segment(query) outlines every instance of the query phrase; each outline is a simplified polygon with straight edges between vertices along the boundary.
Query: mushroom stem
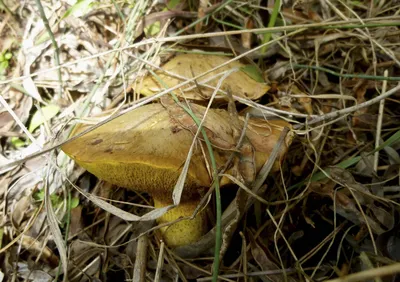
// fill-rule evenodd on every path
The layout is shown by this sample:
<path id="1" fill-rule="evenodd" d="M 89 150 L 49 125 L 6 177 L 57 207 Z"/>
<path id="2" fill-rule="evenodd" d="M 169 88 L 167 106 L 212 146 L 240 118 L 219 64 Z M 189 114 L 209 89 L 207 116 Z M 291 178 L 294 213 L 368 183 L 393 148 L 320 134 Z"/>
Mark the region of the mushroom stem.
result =
<path id="1" fill-rule="evenodd" d="M 189 244 L 198 241 L 207 230 L 207 220 L 205 211 L 200 211 L 193 219 L 186 219 L 162 228 L 160 229 L 166 244 L 171 247 L 176 247 Z M 192 216 L 200 201 L 201 200 L 190 198 L 192 199 L 186 199 L 179 204 L 179 206 L 175 207 L 156 220 L 160 224 L 172 222 L 180 218 Z M 154 194 L 154 207 L 159 208 L 173 204 L 170 196 L 162 197 L 156 197 Z"/>

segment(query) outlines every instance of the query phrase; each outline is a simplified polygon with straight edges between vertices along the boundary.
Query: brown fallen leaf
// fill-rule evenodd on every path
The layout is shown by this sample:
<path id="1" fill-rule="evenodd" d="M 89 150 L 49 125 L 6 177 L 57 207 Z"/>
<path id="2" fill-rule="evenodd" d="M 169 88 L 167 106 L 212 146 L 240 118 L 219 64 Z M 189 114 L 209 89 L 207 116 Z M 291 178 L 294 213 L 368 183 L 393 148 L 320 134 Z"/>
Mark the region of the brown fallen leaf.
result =
<path id="1" fill-rule="evenodd" d="M 53 253 L 51 249 L 46 246 L 43 246 L 43 243 L 34 238 L 30 237 L 31 236 L 24 235 L 22 238 L 21 243 L 22 247 L 27 250 L 33 255 L 36 257 L 40 257 L 41 260 L 49 264 L 54 267 L 58 265 L 59 264 L 59 260 L 57 256 Z"/>
<path id="2" fill-rule="evenodd" d="M 162 66 L 163 70 L 169 72 L 156 71 L 157 76 L 166 86 L 171 87 L 175 86 L 187 79 L 193 78 L 193 77 L 208 71 L 230 60 L 229 57 L 213 55 L 193 54 L 183 54 L 175 57 Z M 197 82 L 198 84 L 205 83 L 211 86 L 216 87 L 222 76 L 218 74 L 235 69 L 239 70 L 232 73 L 222 82 L 221 90 L 226 91 L 229 87 L 234 94 L 240 97 L 255 100 L 266 94 L 270 87 L 254 80 L 241 70 L 245 65 L 237 61 L 220 68 L 200 78 Z M 183 94 L 185 98 L 196 100 L 205 100 L 210 98 L 214 90 L 210 88 L 196 85 L 194 82 L 183 87 L 176 91 L 177 96 Z M 142 82 L 138 82 L 135 91 L 146 96 L 151 96 L 165 89 L 154 76 L 149 75 L 144 78 Z M 219 93 L 216 98 L 224 98 L 223 94 Z M 177 75 L 178 77 L 172 76 L 171 74 Z"/>
<path id="3" fill-rule="evenodd" d="M 275 262 L 270 259 L 266 253 L 262 248 L 256 241 L 253 235 L 249 230 L 248 233 L 250 240 L 250 248 L 252 256 L 262 271 L 278 270 L 280 268 Z M 285 278 L 282 273 L 282 275 L 268 275 L 268 280 L 276 282 L 287 281 L 293 282 L 295 281 L 292 276 L 291 278 L 290 276 Z"/>

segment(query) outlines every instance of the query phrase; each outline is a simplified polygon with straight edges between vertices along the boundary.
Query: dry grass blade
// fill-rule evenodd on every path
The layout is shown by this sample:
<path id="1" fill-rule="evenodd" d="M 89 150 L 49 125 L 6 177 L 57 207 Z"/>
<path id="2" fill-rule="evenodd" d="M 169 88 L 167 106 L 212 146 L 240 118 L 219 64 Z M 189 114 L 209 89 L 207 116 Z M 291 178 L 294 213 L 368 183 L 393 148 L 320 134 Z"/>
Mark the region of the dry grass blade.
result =
<path id="1" fill-rule="evenodd" d="M 327 282 L 348 282 L 363 281 L 377 277 L 382 277 L 399 273 L 400 269 L 400 264 L 398 263 L 394 263 L 394 264 L 381 267 L 367 270 L 349 275 L 342 278 L 327 280 Z"/>
<path id="2" fill-rule="evenodd" d="M 68 265 L 67 250 L 65 242 L 60 230 L 58 223 L 57 217 L 54 210 L 50 199 L 50 195 L 47 182 L 45 184 L 45 199 L 44 197 L 45 209 L 47 214 L 47 218 L 51 232 L 54 237 L 54 240 L 60 255 L 61 265 L 63 272 L 63 281 L 68 281 Z"/>

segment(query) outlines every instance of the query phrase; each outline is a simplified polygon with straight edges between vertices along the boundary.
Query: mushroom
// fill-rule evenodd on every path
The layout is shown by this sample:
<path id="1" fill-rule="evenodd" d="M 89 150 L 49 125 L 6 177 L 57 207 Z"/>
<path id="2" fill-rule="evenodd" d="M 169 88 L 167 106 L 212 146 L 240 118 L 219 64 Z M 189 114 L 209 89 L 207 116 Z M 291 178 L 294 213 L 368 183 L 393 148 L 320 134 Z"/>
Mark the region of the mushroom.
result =
<path id="1" fill-rule="evenodd" d="M 62 146 L 62 150 L 80 165 L 99 178 L 116 185 L 138 191 L 147 192 L 153 197 L 155 208 L 172 205 L 172 192 L 186 159 L 197 128 L 190 116 L 181 111 L 179 106 L 166 108 L 163 104 L 149 104 L 121 116 L 66 144 Z M 199 137 L 192 155 L 180 205 L 169 211 L 158 219 L 158 223 L 165 223 L 173 221 L 181 217 L 190 217 L 200 202 L 200 191 L 209 188 L 212 182 L 211 174 L 208 169 L 208 157 L 202 149 L 204 141 Z M 214 147 L 214 154 L 218 168 L 222 167 L 235 149 L 234 130 L 227 111 L 211 109 L 207 115 L 203 126 Z M 259 170 L 267 158 L 279 136 L 281 130 L 287 123 L 278 121 L 279 126 L 273 126 L 262 120 L 251 120 L 247 132 L 250 142 L 254 144 L 256 170 Z M 163 237 L 167 245 L 175 247 L 192 243 L 198 240 L 207 230 L 207 222 L 204 210 L 192 219 L 183 220 L 161 229 Z M 204 107 L 194 104 L 190 106 L 194 113 L 201 119 L 205 111 Z M 83 131 L 86 127 L 82 126 L 76 130 L 75 134 Z M 287 149 L 283 148 L 281 157 Z M 232 168 L 229 172 L 238 171 Z"/>

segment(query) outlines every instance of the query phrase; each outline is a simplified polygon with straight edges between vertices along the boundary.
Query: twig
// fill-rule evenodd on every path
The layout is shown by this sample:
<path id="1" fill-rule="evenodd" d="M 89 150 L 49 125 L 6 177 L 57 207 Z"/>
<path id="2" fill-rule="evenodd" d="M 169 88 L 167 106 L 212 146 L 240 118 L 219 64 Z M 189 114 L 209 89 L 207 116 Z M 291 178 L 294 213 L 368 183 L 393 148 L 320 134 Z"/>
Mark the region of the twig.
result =
<path id="1" fill-rule="evenodd" d="M 145 282 L 146 275 L 147 257 L 148 242 L 148 238 L 146 235 L 144 236 L 139 237 L 138 242 L 135 261 L 134 267 L 134 271 L 132 281 L 135 282 Z"/>
<path id="2" fill-rule="evenodd" d="M 396 263 L 394 264 L 367 270 L 360 272 L 348 275 L 344 277 L 335 279 L 328 280 L 325 282 L 349 282 L 362 281 L 366 281 L 372 278 L 377 277 L 392 275 L 400 272 L 400 263 Z"/>
<path id="3" fill-rule="evenodd" d="M 380 143 L 381 133 L 382 124 L 384 111 L 385 99 L 380 100 L 379 110 L 377 124 L 376 134 L 375 143 L 375 148 L 378 148 Z M 377 171 L 377 169 L 379 161 L 379 151 L 376 151 L 374 155 L 374 171 Z M 387 87 L 387 81 L 385 80 L 383 81 L 382 90 L 382 94 L 380 95 L 384 95 L 386 91 Z M 388 70 L 384 70 L 384 76 L 388 76 Z"/>
<path id="4" fill-rule="evenodd" d="M 344 74 L 336 72 L 327 68 L 317 66 L 313 66 L 298 64 L 296 64 L 292 65 L 296 68 L 307 69 L 312 69 L 314 70 L 326 72 L 335 76 L 345 78 L 356 78 L 369 80 L 386 81 L 400 81 L 400 77 L 396 76 L 392 77 L 382 76 L 369 75 L 361 74 Z"/>
<path id="5" fill-rule="evenodd" d="M 254 277 L 265 276 L 283 274 L 284 272 L 288 274 L 294 273 L 298 272 L 296 271 L 298 270 L 291 268 L 287 269 L 271 270 L 264 271 L 250 272 L 246 274 L 242 273 L 232 274 L 222 275 L 219 277 L 224 278 L 241 278 L 246 276 L 249 277 Z M 210 277 L 205 277 L 197 279 L 198 282 L 209 281 L 213 278 Z"/>
<path id="6" fill-rule="evenodd" d="M 162 240 L 160 247 L 159 257 L 158 258 L 156 270 L 154 281 L 155 282 L 159 282 L 161 277 L 161 273 L 163 268 L 164 258 L 164 248 L 165 244 Z"/>
<path id="7" fill-rule="evenodd" d="M 372 105 L 400 91 L 400 82 L 398 85 L 387 92 L 363 103 L 347 108 L 332 112 L 325 115 L 319 116 L 306 123 L 300 124 L 294 126 L 295 129 L 299 129 L 307 124 L 308 126 L 317 123 L 331 119 L 340 118 L 344 118 L 346 115 L 361 109 Z"/>

